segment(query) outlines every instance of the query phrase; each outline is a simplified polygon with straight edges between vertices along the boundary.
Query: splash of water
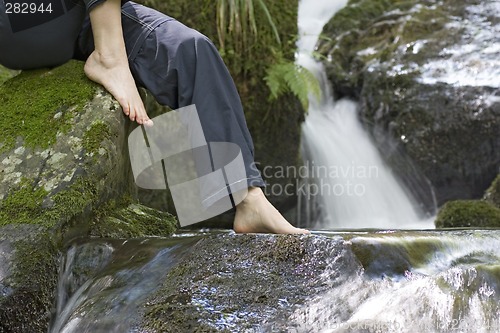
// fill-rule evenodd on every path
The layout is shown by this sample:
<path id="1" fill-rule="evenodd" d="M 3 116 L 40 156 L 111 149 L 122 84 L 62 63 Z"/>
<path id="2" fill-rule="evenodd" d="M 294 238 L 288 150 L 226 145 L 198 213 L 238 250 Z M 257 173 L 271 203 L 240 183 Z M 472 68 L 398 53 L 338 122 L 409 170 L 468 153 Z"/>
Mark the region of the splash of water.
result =
<path id="1" fill-rule="evenodd" d="M 301 198 L 300 207 L 306 207 L 305 215 L 307 220 L 315 222 L 314 228 L 321 229 L 344 228 L 383 228 L 422 229 L 433 228 L 432 219 L 423 220 L 421 212 L 409 193 L 399 182 L 391 170 L 384 162 L 375 146 L 358 119 L 358 107 L 355 102 L 348 100 L 334 101 L 331 91 L 331 87 L 322 64 L 314 59 L 313 54 L 315 46 L 323 27 L 334 14 L 346 4 L 346 0 L 331 1 L 313 0 L 302 0 L 299 7 L 299 33 L 297 62 L 315 74 L 322 86 L 322 98 L 318 101 L 311 95 L 308 115 L 302 129 L 302 155 L 309 171 L 304 186 L 306 195 Z"/>
<path id="2" fill-rule="evenodd" d="M 452 232 L 420 231 L 405 231 L 385 233 L 345 233 L 344 238 L 345 245 L 355 253 L 363 267 L 358 274 L 336 274 L 338 265 L 330 265 L 330 274 L 322 274 L 325 283 L 332 287 L 322 295 L 298 308 L 287 320 L 289 325 L 299 332 L 310 331 L 327 333 L 340 332 L 392 332 L 396 333 L 431 332 L 498 332 L 500 328 L 499 277 L 500 272 L 498 246 L 500 233 L 494 230 L 476 231 L 465 230 Z M 329 280 L 332 275 L 337 278 Z"/>

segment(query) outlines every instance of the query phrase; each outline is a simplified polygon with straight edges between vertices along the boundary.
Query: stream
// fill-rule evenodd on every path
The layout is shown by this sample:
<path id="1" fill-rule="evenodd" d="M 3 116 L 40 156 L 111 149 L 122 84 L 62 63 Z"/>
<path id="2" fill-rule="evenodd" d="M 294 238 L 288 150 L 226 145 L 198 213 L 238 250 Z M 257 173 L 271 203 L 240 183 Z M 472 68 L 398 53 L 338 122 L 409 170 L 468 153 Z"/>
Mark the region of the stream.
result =
<path id="1" fill-rule="evenodd" d="M 194 276 L 187 276 L 187 280 L 193 279 L 177 291 L 182 299 L 181 307 L 195 312 L 198 323 L 217 331 L 239 332 L 497 332 L 500 328 L 500 230 L 416 231 L 358 231 L 316 232 L 309 236 L 299 236 L 306 255 L 298 262 L 288 262 L 284 267 L 288 286 L 278 290 L 270 290 L 266 280 L 275 274 L 269 266 L 281 264 L 257 259 L 232 261 L 227 255 L 232 251 L 248 251 L 256 245 L 256 251 L 266 251 L 255 244 L 281 239 L 274 235 L 238 235 L 225 231 L 199 232 L 175 235 L 171 238 L 143 239 L 123 241 L 102 239 L 71 245 L 61 265 L 61 272 L 58 290 L 57 310 L 49 333 L 91 332 L 95 333 L 124 332 L 155 332 L 144 328 L 144 312 L 151 303 L 151 296 L 164 284 L 176 266 L 190 266 L 194 259 L 202 264 Z M 220 253 L 195 254 L 188 251 L 202 240 L 207 244 L 221 244 Z M 247 284 L 237 289 L 230 287 L 233 279 L 241 278 L 262 279 L 257 285 Z M 252 295 L 266 294 L 268 298 L 278 300 L 270 303 L 243 300 L 249 291 Z M 252 244 L 249 249 L 239 243 L 249 240 Z"/>

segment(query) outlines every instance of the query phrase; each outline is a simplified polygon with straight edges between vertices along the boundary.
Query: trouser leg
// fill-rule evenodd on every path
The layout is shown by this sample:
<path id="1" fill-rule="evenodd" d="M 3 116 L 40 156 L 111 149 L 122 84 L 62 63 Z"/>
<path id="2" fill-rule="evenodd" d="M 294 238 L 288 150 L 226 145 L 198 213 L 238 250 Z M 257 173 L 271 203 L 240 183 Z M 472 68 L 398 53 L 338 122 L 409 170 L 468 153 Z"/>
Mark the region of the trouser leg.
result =
<path id="1" fill-rule="evenodd" d="M 249 186 L 264 186 L 261 176 L 254 163 L 253 142 L 247 127 L 238 93 L 230 75 L 213 44 L 204 36 L 174 20 L 164 23 L 155 29 L 146 39 L 140 52 L 131 62 L 131 68 L 134 75 L 155 97 L 160 104 L 167 105 L 174 109 L 194 104 L 197 109 L 203 131 L 207 142 L 228 142 L 236 144 L 240 147 L 246 168 Z"/>
<path id="2" fill-rule="evenodd" d="M 240 146 L 245 166 L 249 186 L 266 186 L 254 162 L 254 149 L 252 139 L 247 127 L 239 95 L 232 79 L 216 48 L 210 40 L 200 33 L 161 13 L 149 8 L 130 2 L 123 7 L 122 21 L 131 70 L 137 83 L 149 90 L 160 104 L 176 109 L 195 103 L 203 130 L 207 142 L 229 142 Z M 88 41 L 80 41 L 82 51 L 88 54 L 92 48 L 88 44 L 91 39 L 87 37 Z M 85 32 L 81 35 L 90 35 Z"/>

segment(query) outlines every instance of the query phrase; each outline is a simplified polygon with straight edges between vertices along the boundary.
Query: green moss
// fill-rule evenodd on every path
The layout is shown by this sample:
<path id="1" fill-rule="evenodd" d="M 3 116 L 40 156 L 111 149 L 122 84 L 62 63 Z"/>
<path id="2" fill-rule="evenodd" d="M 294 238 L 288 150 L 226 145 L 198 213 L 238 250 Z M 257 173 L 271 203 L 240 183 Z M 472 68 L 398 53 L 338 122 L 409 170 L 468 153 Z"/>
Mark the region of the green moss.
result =
<path id="1" fill-rule="evenodd" d="M 10 80 L 8 85 L 0 85 L 0 104 L 2 108 L 2 115 L 1 122 L 3 151 L 12 148 L 18 136 L 22 137 L 27 147 L 47 147 L 54 142 L 57 132 L 65 132 L 71 128 L 73 115 L 94 95 L 96 86 L 87 79 L 83 71 L 83 62 L 71 61 L 64 65 L 50 70 L 46 69 L 24 71 L 16 77 Z"/>
<path id="2" fill-rule="evenodd" d="M 400 244 L 388 244 L 380 243 L 368 244 L 360 242 L 353 242 L 352 249 L 357 258 L 363 267 L 367 275 L 372 276 L 393 276 L 402 275 L 407 271 L 411 269 L 410 259 L 408 254 Z"/>
<path id="3" fill-rule="evenodd" d="M 47 332 L 50 318 L 47 314 L 51 312 L 56 291 L 58 274 L 58 245 L 51 230 L 44 228 L 28 228 L 22 240 L 18 240 L 13 242 L 15 260 L 12 269 L 12 276 L 7 278 L 9 285 L 13 290 L 12 294 L 5 298 L 0 307 L 0 331 L 5 332 Z"/>
<path id="4" fill-rule="evenodd" d="M 413 268 L 420 267 L 425 265 L 434 257 L 435 253 L 439 252 L 443 247 L 442 242 L 435 238 L 423 238 L 416 239 L 410 242 L 406 242 L 402 244 L 408 256 L 409 261 Z"/>
<path id="5" fill-rule="evenodd" d="M 35 220 L 43 213 L 42 202 L 47 193 L 43 188 L 34 188 L 33 181 L 23 178 L 18 189 L 10 193 L 4 200 L 0 202 L 0 226 L 12 223 L 36 223 Z"/>
<path id="6" fill-rule="evenodd" d="M 91 177 L 83 177 L 78 179 L 66 189 L 56 194 L 52 198 L 53 204 L 51 208 L 47 210 L 41 222 L 44 221 L 52 225 L 58 222 L 66 222 L 70 220 L 74 217 L 81 214 L 94 205 L 98 204 L 99 199 L 97 186 L 95 185 L 96 179 L 92 180 Z"/>
<path id="7" fill-rule="evenodd" d="M 9 79 L 17 75 L 21 71 L 16 70 L 12 70 L 4 67 L 0 65 L 0 85 L 2 84 Z"/>
<path id="8" fill-rule="evenodd" d="M 491 185 L 487 190 L 485 193 L 484 198 L 486 201 L 494 205 L 498 208 L 500 208 L 500 173 L 494 180 Z"/>
<path id="9" fill-rule="evenodd" d="M 57 257 L 56 259 L 58 245 L 48 230 L 38 235 L 36 242 L 30 241 L 20 241 L 15 243 L 15 256 L 23 260 L 16 260 L 16 269 L 13 275 L 16 286 L 25 286 L 38 285 L 35 280 L 41 278 L 50 277 L 57 274 Z"/>
<path id="10" fill-rule="evenodd" d="M 95 186 L 90 180 L 86 179 L 80 178 L 68 188 L 52 196 L 49 200 L 47 196 L 48 192 L 41 188 L 36 187 L 33 180 L 23 179 L 19 187 L 10 191 L 6 197 L 1 203 L 0 210 L 0 225 L 15 224 L 36 224 L 44 226 L 53 226 L 60 222 L 67 222 L 72 218 L 84 212 L 86 208 L 97 202 L 97 191 Z M 49 201 L 44 207 L 44 200 Z"/>
<path id="11" fill-rule="evenodd" d="M 442 207 L 436 219 L 435 224 L 437 228 L 450 228 L 473 227 L 479 228 L 488 227 L 500 228 L 500 209 L 484 201 L 466 200 L 449 201 Z"/>
<path id="12" fill-rule="evenodd" d="M 91 126 L 84 134 L 82 142 L 83 146 L 87 153 L 97 153 L 100 147 L 102 142 L 106 139 L 110 139 L 111 135 L 109 126 L 101 121 L 95 121 Z"/>
<path id="13" fill-rule="evenodd" d="M 128 238 L 150 236 L 170 236 L 177 228 L 178 224 L 176 218 L 171 214 L 153 209 L 142 205 L 131 203 L 131 200 L 123 197 L 120 201 L 110 200 L 97 211 L 91 227 L 91 235 L 103 238 Z"/>

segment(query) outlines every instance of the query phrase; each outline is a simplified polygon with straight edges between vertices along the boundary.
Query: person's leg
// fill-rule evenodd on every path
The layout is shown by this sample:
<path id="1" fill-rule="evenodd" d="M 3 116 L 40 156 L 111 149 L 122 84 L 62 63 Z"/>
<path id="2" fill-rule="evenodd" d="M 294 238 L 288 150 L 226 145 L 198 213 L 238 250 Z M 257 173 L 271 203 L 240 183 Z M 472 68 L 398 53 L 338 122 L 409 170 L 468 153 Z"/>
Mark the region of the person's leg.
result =
<path id="1" fill-rule="evenodd" d="M 235 142 L 241 149 L 246 169 L 249 191 L 244 200 L 236 206 L 236 214 L 234 222 L 234 231 L 241 233 L 261 232 L 284 233 L 306 233 L 306 230 L 293 227 L 269 202 L 260 187 L 265 185 L 254 162 L 253 142 L 247 127 L 240 99 L 232 79 L 216 48 L 206 37 L 174 20 L 169 20 L 156 28 L 145 41 L 140 52 L 131 64 L 132 71 L 142 84 L 150 90 L 159 103 L 175 108 L 196 104 L 204 134 L 207 142 Z"/>
<path id="2" fill-rule="evenodd" d="M 106 90 L 112 94 L 122 107 L 123 111 L 132 121 L 136 121 L 140 124 L 151 125 L 152 123 L 147 114 L 141 98 L 139 94 L 133 77 L 130 71 L 125 46 L 121 21 L 121 0 L 108 0 L 100 4 L 96 5 L 89 13 L 95 45 L 95 50 L 91 53 L 86 62 L 84 69 L 87 76 L 92 80 L 104 86 Z"/>
<path id="3" fill-rule="evenodd" d="M 296 228 L 286 221 L 282 216 L 268 201 L 260 187 L 266 185 L 254 163 L 253 144 L 247 127 L 238 93 L 230 75 L 214 45 L 203 35 L 152 9 L 129 2 L 122 7 L 122 22 L 130 67 L 136 82 L 150 91 L 159 103 L 177 109 L 195 103 L 205 137 L 207 142 L 232 142 L 240 147 L 246 169 L 249 190 L 247 196 L 236 208 L 236 215 L 234 223 L 234 231 L 241 232 L 306 233 L 306 230 Z M 79 43 L 84 53 L 90 54 L 92 50 L 91 41 L 88 37 Z M 83 32 L 82 36 L 89 35 Z"/>

